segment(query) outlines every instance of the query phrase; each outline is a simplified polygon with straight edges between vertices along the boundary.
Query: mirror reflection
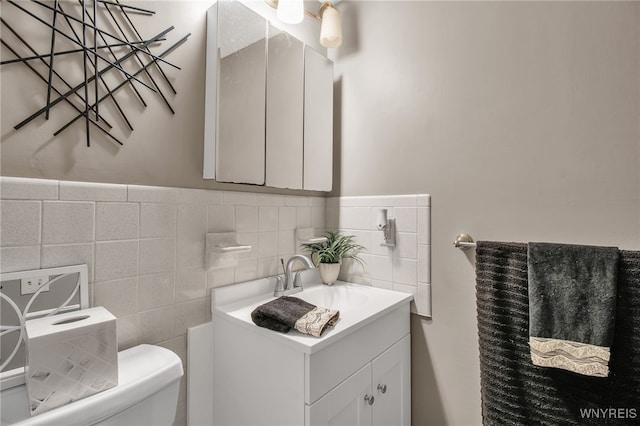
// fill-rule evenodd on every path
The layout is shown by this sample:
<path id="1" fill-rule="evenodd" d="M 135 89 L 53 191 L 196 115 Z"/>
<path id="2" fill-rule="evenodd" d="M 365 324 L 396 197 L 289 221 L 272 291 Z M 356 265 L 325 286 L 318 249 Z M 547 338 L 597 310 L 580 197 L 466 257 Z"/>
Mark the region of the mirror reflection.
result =
<path id="1" fill-rule="evenodd" d="M 264 146 L 266 87 L 266 20 L 238 2 L 219 2 L 218 7 L 218 52 L 219 74 L 217 136 L 216 153 L 216 180 L 224 182 L 247 183 L 261 185 L 265 183 L 265 150 Z"/>
<path id="2" fill-rule="evenodd" d="M 333 63 L 291 35 L 274 27 L 266 19 L 238 1 L 221 1 L 208 9 L 207 68 L 205 115 L 204 178 L 213 178 L 221 182 L 252 184 L 280 188 L 328 191 L 332 190 L 333 106 Z"/>
<path id="3" fill-rule="evenodd" d="M 267 75 L 266 146 L 266 185 L 281 188 L 302 189 L 303 169 L 303 113 L 304 79 L 304 44 L 287 33 L 270 26 L 269 30 Z"/>

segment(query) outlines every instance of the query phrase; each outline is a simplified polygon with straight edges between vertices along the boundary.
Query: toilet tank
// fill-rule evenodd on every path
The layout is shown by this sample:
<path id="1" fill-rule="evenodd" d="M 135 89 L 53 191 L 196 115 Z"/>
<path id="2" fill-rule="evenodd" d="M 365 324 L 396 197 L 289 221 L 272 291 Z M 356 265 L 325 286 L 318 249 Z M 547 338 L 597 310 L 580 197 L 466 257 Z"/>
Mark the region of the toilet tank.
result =
<path id="1" fill-rule="evenodd" d="M 174 352 L 161 347 L 150 345 L 140 345 L 118 353 L 119 383 L 116 387 L 32 417 L 29 413 L 26 387 L 22 385 L 3 390 L 0 395 L 1 410 L 0 415 L 0 426 L 18 425 L 23 426 L 50 425 L 81 426 L 97 425 L 148 426 L 173 425 L 178 399 L 179 385 L 183 372 L 181 360 Z"/>

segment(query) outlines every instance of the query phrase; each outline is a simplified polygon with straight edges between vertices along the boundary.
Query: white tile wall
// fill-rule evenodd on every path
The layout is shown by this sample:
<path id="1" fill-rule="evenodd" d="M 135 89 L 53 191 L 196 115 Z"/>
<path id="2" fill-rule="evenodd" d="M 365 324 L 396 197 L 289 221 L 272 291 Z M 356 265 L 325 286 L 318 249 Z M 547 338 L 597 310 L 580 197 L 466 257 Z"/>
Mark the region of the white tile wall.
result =
<path id="1" fill-rule="evenodd" d="M 129 239 L 136 239 L 139 237 L 140 217 L 140 205 L 136 203 L 114 203 L 98 202 L 96 205 L 96 241 L 103 241 Z"/>
<path id="2" fill-rule="evenodd" d="M 308 224 L 325 220 L 325 198 L 194 189 L 156 187 L 0 177 L 0 219 L 2 223 L 0 235 L 0 271 L 4 272 L 85 263 L 89 266 L 90 294 L 94 305 L 104 305 L 118 317 L 119 349 L 142 343 L 158 343 L 186 353 L 186 328 L 207 321 L 209 317 L 208 289 L 278 273 L 280 256 L 290 257 L 295 252 L 294 231 L 297 223 Z M 240 243 L 252 244 L 253 250 L 243 255 L 237 267 L 210 271 L 204 269 L 205 233 L 238 231 Z"/>
<path id="3" fill-rule="evenodd" d="M 356 197 L 340 197 L 328 198 L 326 202 L 325 219 L 327 228 L 336 229 L 355 236 L 357 242 L 366 248 L 361 256 L 366 264 L 364 269 L 358 265 L 349 262 L 341 269 L 341 279 L 367 284 L 377 287 L 407 292 L 414 295 L 413 311 L 423 316 L 431 316 L 431 267 L 430 196 L 426 194 L 412 195 Z M 383 242 L 383 233 L 376 228 L 378 213 L 381 208 L 388 209 L 388 218 L 396 218 L 396 247 L 392 248 L 379 245 Z"/>
<path id="4" fill-rule="evenodd" d="M 61 181 L 59 184 L 59 200 L 75 200 L 98 201 L 127 201 L 127 185 L 108 184 L 81 182 L 69 182 Z"/>
<path id="5" fill-rule="evenodd" d="M 43 244 L 79 243 L 94 241 L 95 207 L 95 203 L 89 202 L 73 202 L 43 201 L 42 212 L 42 240 Z"/>
<path id="6" fill-rule="evenodd" d="M 58 199 L 58 192 L 59 184 L 57 180 L 34 179 L 29 179 L 9 177 L 2 177 L 0 184 L 0 195 L 3 199 L 22 200 L 20 199 L 41 200 Z"/>
<path id="7" fill-rule="evenodd" d="M 36 245 L 40 244 L 41 230 L 41 201 L 5 201 L 0 208 L 0 222 L 2 225 L 0 228 L 0 243 L 4 246 Z"/>
<path id="8" fill-rule="evenodd" d="M 49 180 L 0 177 L 0 194 L 0 271 L 5 272 L 82 263 L 89 264 L 90 296 L 94 305 L 104 305 L 118 317 L 118 346 L 122 349 L 141 343 L 159 344 L 175 351 L 186 359 L 186 328 L 210 320 L 208 289 L 220 286 L 271 275 L 281 272 L 280 257 L 288 258 L 296 252 L 294 228 L 305 227 L 339 229 L 356 235 L 358 242 L 368 249 L 362 256 L 366 263 L 366 269 L 346 261 L 342 278 L 379 287 L 407 291 L 416 296 L 415 307 L 420 313 L 426 313 L 430 296 L 430 199 L 428 195 L 335 198 L 292 196 L 226 191 L 68 182 Z M 204 270 L 204 244 L 206 232 L 239 232 L 239 243 L 252 245 L 253 251 L 243 254 L 236 267 L 208 271 Z M 380 246 L 381 233 L 375 229 L 375 216 L 379 207 L 389 207 L 389 217 L 398 219 L 398 246 L 394 249 Z M 180 399 L 183 404 L 185 395 L 183 383 Z"/>

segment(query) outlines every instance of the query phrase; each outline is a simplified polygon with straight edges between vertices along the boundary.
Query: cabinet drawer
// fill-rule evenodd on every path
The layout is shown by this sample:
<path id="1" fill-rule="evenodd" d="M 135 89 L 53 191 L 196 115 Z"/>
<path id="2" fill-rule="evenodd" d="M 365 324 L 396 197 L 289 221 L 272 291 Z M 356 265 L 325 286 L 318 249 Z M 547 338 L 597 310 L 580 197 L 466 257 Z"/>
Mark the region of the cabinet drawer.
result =
<path id="1" fill-rule="evenodd" d="M 345 379 L 354 373 L 410 332 L 410 322 L 409 303 L 389 313 L 318 352 L 305 356 L 305 403 L 311 405 L 321 397 Z"/>

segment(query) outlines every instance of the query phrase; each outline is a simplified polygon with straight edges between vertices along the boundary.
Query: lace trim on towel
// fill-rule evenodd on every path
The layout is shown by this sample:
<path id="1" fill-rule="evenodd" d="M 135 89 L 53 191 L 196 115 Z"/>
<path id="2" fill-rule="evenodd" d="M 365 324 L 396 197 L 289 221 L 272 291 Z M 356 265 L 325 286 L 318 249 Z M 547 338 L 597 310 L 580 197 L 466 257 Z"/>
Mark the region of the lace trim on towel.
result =
<path id="1" fill-rule="evenodd" d="M 318 337 L 322 334 L 327 327 L 335 325 L 339 317 L 339 311 L 325 308 L 316 307 L 302 317 L 297 320 L 294 326 L 295 329 L 303 333 Z"/>
<path id="2" fill-rule="evenodd" d="M 609 372 L 608 366 L 608 362 L 610 358 L 610 352 L 609 348 L 582 343 L 555 339 L 550 339 L 534 337 L 530 337 L 531 358 L 534 365 L 564 369 L 570 371 L 585 375 L 600 377 L 607 377 Z"/>

